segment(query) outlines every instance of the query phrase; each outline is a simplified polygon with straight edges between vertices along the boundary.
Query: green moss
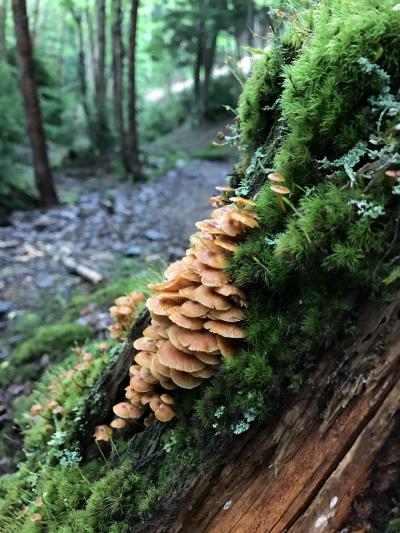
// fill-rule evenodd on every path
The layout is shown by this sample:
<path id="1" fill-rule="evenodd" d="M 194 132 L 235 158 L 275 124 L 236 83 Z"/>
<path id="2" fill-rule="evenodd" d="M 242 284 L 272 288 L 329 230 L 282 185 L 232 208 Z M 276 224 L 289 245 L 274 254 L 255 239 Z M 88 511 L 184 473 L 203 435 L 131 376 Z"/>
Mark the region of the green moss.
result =
<path id="1" fill-rule="evenodd" d="M 392 520 L 391 520 L 386 529 L 385 533 L 400 533 L 400 517 Z"/>
<path id="2" fill-rule="evenodd" d="M 276 105 L 282 91 L 283 73 L 284 65 L 289 64 L 294 58 L 297 52 L 298 44 L 286 37 L 281 40 L 276 39 L 274 43 L 264 54 L 261 58 L 254 63 L 252 73 L 246 82 L 240 98 L 238 111 L 240 119 L 240 140 L 242 147 L 246 147 L 246 152 L 251 152 L 264 143 L 268 136 L 279 115 L 278 109 Z"/>
<path id="3" fill-rule="evenodd" d="M 400 13 L 393 10 L 393 2 L 389 0 L 352 0 L 345 2 L 334 0 L 323 4 L 315 13 L 315 29 L 305 48 L 294 63 L 285 69 L 285 79 L 281 102 L 283 118 L 288 125 L 289 133 L 281 149 L 276 153 L 275 167 L 288 178 L 301 185 L 319 178 L 317 161 L 325 156 L 334 160 L 351 148 L 361 139 L 367 139 L 371 120 L 371 107 L 369 99 L 380 95 L 385 82 L 376 72 L 369 72 L 358 62 L 362 57 L 380 66 L 391 78 L 391 88 L 397 88 L 400 80 L 400 60 L 397 51 L 400 46 Z"/>

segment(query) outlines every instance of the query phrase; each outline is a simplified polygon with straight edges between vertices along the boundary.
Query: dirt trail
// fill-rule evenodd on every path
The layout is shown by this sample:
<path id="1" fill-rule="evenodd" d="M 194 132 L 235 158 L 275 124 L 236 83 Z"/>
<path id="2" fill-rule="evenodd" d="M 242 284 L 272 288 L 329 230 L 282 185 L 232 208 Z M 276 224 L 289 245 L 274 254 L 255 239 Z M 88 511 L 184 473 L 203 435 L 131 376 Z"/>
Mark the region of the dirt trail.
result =
<path id="1" fill-rule="evenodd" d="M 44 212 L 40 210 L 14 213 L 9 227 L 0 227 L 0 302 L 4 309 L 15 310 L 31 309 L 39 306 L 43 294 L 60 294 L 67 298 L 73 287 L 83 283 L 81 278 L 68 272 L 62 259 L 69 256 L 102 274 L 106 283 L 112 275 L 122 257 L 139 257 L 145 262 L 159 257 L 171 261 L 184 253 L 189 235 L 193 232 L 195 221 L 205 217 L 209 211 L 207 200 L 213 192 L 214 186 L 223 182 L 231 167 L 229 163 L 202 161 L 189 162 L 183 169 L 172 169 L 155 182 L 133 185 L 125 183 L 116 183 L 112 176 L 100 173 L 88 179 L 59 175 L 57 180 L 60 190 L 78 192 L 78 200 L 72 205 L 64 205 Z"/>

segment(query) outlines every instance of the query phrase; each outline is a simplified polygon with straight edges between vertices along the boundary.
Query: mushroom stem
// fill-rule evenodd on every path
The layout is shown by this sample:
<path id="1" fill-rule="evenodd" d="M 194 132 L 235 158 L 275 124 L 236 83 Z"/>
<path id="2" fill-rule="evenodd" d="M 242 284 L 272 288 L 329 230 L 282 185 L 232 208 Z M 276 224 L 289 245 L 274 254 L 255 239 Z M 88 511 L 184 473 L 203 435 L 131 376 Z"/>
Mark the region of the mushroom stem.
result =
<path id="1" fill-rule="evenodd" d="M 286 214 L 287 212 L 286 206 L 285 205 L 281 194 L 277 193 L 275 193 L 280 207 L 282 211 Z"/>

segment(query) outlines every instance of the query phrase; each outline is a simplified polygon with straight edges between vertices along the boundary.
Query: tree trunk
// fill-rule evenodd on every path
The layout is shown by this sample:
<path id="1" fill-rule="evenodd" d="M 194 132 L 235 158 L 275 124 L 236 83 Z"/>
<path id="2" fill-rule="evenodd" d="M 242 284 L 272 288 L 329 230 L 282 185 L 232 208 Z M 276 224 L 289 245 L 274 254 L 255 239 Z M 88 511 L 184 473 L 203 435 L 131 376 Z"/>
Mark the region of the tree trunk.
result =
<path id="1" fill-rule="evenodd" d="M 97 34 L 98 48 L 95 87 L 95 97 L 97 117 L 98 137 L 98 148 L 103 151 L 108 141 L 109 134 L 106 111 L 105 107 L 106 99 L 105 63 L 106 38 L 105 29 L 106 17 L 105 4 L 105 0 L 98 0 L 97 7 Z"/>
<path id="2" fill-rule="evenodd" d="M 40 201 L 42 206 L 50 206 L 58 203 L 57 197 L 53 182 L 49 164 L 46 143 L 35 77 L 35 73 L 25 0 L 13 0 L 12 5 L 19 65 L 21 77 L 21 86 L 27 123 L 27 129 L 31 144 L 33 157 L 33 163 L 37 187 L 40 195 Z"/>
<path id="3" fill-rule="evenodd" d="M 0 7 L 0 58 L 6 62 L 8 61 L 7 47 L 6 36 L 6 29 L 8 5 L 8 0 L 1 0 Z"/>
<path id="4" fill-rule="evenodd" d="M 35 0 L 34 8 L 33 10 L 32 17 L 32 21 L 31 38 L 33 43 L 35 42 L 37 35 L 40 13 L 40 0 Z"/>
<path id="5" fill-rule="evenodd" d="M 212 77 L 212 70 L 214 65 L 215 59 L 216 47 L 219 30 L 217 24 L 214 24 L 210 37 L 210 41 L 209 45 L 205 51 L 204 66 L 204 77 L 201 94 L 201 100 L 202 100 L 200 108 L 201 108 L 203 114 L 207 113 L 208 107 L 208 96 L 209 88 Z"/>
<path id="6" fill-rule="evenodd" d="M 254 46 L 254 30 L 255 16 L 253 0 L 248 0 L 247 3 L 247 20 L 246 22 L 248 34 L 247 39 L 247 44 L 248 46 L 253 48 Z"/>
<path id="7" fill-rule="evenodd" d="M 198 20 L 196 36 L 196 58 L 194 66 L 194 97 L 195 117 L 196 121 L 200 121 L 202 117 L 201 101 L 202 81 L 202 72 L 204 64 L 205 25 L 204 12 L 204 0 L 198 0 Z"/>
<path id="8" fill-rule="evenodd" d="M 93 147 L 95 144 L 90 109 L 88 101 L 88 94 L 86 72 L 86 67 L 85 52 L 83 30 L 82 21 L 82 17 L 80 13 L 73 11 L 72 14 L 77 27 L 78 45 L 78 73 L 82 103 L 87 123 L 88 135 Z"/>
<path id="9" fill-rule="evenodd" d="M 137 23 L 139 0 L 132 0 L 131 4 L 130 25 L 129 47 L 128 58 L 128 118 L 129 122 L 128 127 L 128 144 L 130 163 L 130 169 L 134 177 L 140 175 L 140 167 L 139 156 L 137 123 L 136 100 L 136 70 L 135 66 L 136 54 L 136 45 Z"/>
<path id="10" fill-rule="evenodd" d="M 113 82 L 114 104 L 114 117 L 116 130 L 119 138 L 120 152 L 123 165 L 126 171 L 130 173 L 130 163 L 127 144 L 126 132 L 124 123 L 123 102 L 123 58 L 122 35 L 122 23 L 121 0 L 113 0 L 112 5 L 113 16 L 112 29 L 113 67 Z"/>
<path id="11" fill-rule="evenodd" d="M 96 73 L 96 53 L 95 36 L 92 15 L 88 1 L 85 10 L 85 16 L 87 28 L 87 34 L 89 46 L 88 48 L 87 75 L 87 79 L 90 80 L 89 87 L 91 87 L 95 82 L 96 76 L 95 71 Z"/>
<path id="12" fill-rule="evenodd" d="M 220 533 L 284 533 L 337 532 L 350 526 L 346 531 L 368 531 L 371 521 L 392 490 L 397 490 L 400 471 L 399 457 L 400 401 L 400 293 L 392 302 L 379 309 L 369 304 L 359 311 L 360 323 L 358 339 L 349 346 L 340 346 L 321 359 L 318 366 L 305 382 L 299 394 L 276 419 L 247 433 L 218 452 L 204 468 L 201 477 L 194 476 L 184 493 L 164 504 L 174 510 L 169 517 L 165 515 L 152 525 L 152 531 L 159 533 L 195 532 Z"/>

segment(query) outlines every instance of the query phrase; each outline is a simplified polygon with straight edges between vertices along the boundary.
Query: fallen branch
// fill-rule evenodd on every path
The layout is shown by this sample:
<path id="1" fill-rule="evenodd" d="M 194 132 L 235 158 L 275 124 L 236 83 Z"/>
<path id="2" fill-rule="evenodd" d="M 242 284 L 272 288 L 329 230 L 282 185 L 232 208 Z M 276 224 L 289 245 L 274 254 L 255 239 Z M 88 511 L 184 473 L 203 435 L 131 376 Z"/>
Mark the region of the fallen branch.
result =
<path id="1" fill-rule="evenodd" d="M 82 278 L 94 284 L 98 284 L 103 280 L 103 276 L 101 274 L 94 270 L 81 264 L 76 262 L 72 257 L 62 257 L 61 260 L 65 267 L 72 273 L 76 273 Z"/>

